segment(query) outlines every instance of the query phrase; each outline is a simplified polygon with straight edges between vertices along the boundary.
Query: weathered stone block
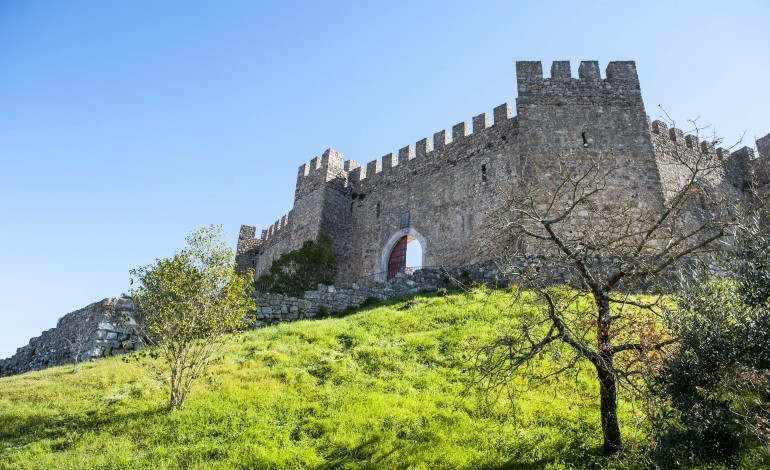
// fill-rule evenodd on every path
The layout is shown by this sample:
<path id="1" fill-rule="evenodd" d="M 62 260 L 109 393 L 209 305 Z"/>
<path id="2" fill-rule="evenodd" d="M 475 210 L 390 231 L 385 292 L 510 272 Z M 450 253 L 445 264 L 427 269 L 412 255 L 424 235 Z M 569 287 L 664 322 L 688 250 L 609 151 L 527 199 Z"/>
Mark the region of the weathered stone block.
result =
<path id="1" fill-rule="evenodd" d="M 540 81 L 543 79 L 542 64 L 540 61 L 516 61 L 516 72 L 517 80 L 530 81 Z"/>
<path id="2" fill-rule="evenodd" d="M 424 157 L 433 150 L 430 141 L 426 138 L 422 139 L 416 143 L 416 158 Z"/>
<path id="3" fill-rule="evenodd" d="M 553 61 L 550 74 L 552 79 L 571 79 L 571 70 L 569 61 Z"/>
<path id="4" fill-rule="evenodd" d="M 473 125 L 473 132 L 475 133 L 487 128 L 490 127 L 490 121 L 489 117 L 486 113 L 482 113 L 473 117 L 472 121 Z"/>
<path id="5" fill-rule="evenodd" d="M 393 153 L 389 153 L 382 157 L 382 168 L 386 170 L 391 169 L 397 166 L 399 161 L 398 156 Z"/>
<path id="6" fill-rule="evenodd" d="M 495 125 L 499 124 L 511 118 L 511 109 L 509 104 L 505 103 L 493 109 L 494 121 Z"/>
<path id="7" fill-rule="evenodd" d="M 449 135 L 445 129 L 434 134 L 434 149 L 438 150 L 443 148 L 450 143 Z"/>
<path id="8" fill-rule="evenodd" d="M 601 78 L 599 64 L 597 61 L 582 61 L 579 67 L 578 71 L 578 75 L 580 79 L 587 80 L 600 80 Z"/>
<path id="9" fill-rule="evenodd" d="M 456 141 L 465 137 L 469 135 L 469 130 L 468 125 L 464 122 L 462 122 L 457 124 L 452 127 L 452 141 Z"/>
<path id="10" fill-rule="evenodd" d="M 399 161 L 407 161 L 412 159 L 416 157 L 415 156 L 414 148 L 411 146 L 400 148 L 398 156 Z"/>

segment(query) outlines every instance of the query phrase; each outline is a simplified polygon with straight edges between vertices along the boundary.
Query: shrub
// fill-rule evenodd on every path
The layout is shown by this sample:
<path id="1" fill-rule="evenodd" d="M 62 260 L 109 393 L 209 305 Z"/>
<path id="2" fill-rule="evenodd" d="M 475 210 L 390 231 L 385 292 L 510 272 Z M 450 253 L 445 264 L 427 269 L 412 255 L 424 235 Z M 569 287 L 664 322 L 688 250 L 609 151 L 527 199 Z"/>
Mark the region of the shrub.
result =
<path id="1" fill-rule="evenodd" d="M 660 400 L 655 421 L 659 456 L 667 460 L 685 458 L 690 461 L 737 461 L 745 449 L 756 448 L 767 454 L 770 438 L 770 312 L 768 301 L 769 284 L 768 257 L 770 250 L 769 238 L 756 231 L 741 227 L 733 240 L 734 250 L 728 255 L 726 264 L 735 278 L 728 280 L 712 280 L 707 272 L 699 276 L 678 294 L 678 308 L 667 320 L 673 336 L 677 339 L 676 347 L 666 356 L 653 382 L 653 395 Z"/>
<path id="2" fill-rule="evenodd" d="M 279 292 L 291 295 L 300 295 L 305 291 L 315 288 L 319 284 L 333 285 L 337 272 L 337 259 L 333 250 L 331 237 L 321 233 L 315 241 L 308 241 L 299 249 L 283 253 L 271 266 L 268 274 L 261 276 L 257 281 L 270 283 L 274 292 Z"/>
<path id="3" fill-rule="evenodd" d="M 245 327 L 244 317 L 254 306 L 248 289 L 250 274 L 238 274 L 233 268 L 233 253 L 222 240 L 221 226 L 211 226 L 196 230 L 187 237 L 187 246 L 171 258 L 159 259 L 153 264 L 131 270 L 132 296 L 138 307 L 137 319 L 145 341 L 153 347 L 151 354 L 161 357 L 169 370 L 170 408 L 175 410 L 182 408 L 194 382 L 203 372 L 222 340 L 221 335 Z"/>

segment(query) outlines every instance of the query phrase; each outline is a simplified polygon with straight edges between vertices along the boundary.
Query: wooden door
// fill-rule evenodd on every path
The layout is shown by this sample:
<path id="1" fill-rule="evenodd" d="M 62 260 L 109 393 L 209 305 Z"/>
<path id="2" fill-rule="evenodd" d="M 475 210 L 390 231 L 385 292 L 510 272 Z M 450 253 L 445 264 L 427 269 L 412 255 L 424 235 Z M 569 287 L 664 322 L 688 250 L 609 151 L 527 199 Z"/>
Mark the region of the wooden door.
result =
<path id="1" fill-rule="evenodd" d="M 394 246 L 389 258 L 388 265 L 387 280 L 391 279 L 400 272 L 404 272 L 406 265 L 406 256 L 408 239 L 407 236 L 403 236 Z"/>

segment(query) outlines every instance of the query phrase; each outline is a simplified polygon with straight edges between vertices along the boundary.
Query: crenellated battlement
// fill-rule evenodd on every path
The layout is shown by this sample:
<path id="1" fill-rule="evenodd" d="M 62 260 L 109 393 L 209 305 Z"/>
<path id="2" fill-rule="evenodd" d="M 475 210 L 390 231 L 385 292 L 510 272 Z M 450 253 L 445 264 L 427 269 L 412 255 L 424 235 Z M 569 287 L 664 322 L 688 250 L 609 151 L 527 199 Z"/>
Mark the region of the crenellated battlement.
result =
<path id="1" fill-rule="evenodd" d="M 317 156 L 299 167 L 297 175 L 297 180 L 295 192 L 295 199 L 299 198 L 309 193 L 327 183 L 336 180 L 339 186 L 344 187 L 347 183 L 347 179 L 350 169 L 360 166 L 359 164 L 351 160 L 345 161 L 343 155 L 339 152 L 329 147 L 321 156 Z"/>
<path id="2" fill-rule="evenodd" d="M 697 153 L 708 154 L 715 154 L 719 159 L 724 161 L 730 157 L 731 153 L 728 149 L 721 147 L 715 148 L 713 142 L 706 140 L 702 140 L 696 135 L 686 134 L 680 129 L 674 127 L 670 128 L 664 121 L 658 120 L 653 120 L 650 125 L 650 130 L 653 135 L 660 139 L 662 143 L 679 147 L 685 149 L 685 148 Z"/>
<path id="3" fill-rule="evenodd" d="M 738 190 L 742 191 L 756 184 L 764 185 L 767 178 L 767 173 L 764 168 L 764 162 L 756 158 L 753 149 L 745 147 L 732 151 L 723 147 L 715 148 L 714 143 L 708 140 L 700 140 L 698 135 L 688 134 L 675 127 L 669 128 L 667 124 L 659 119 L 650 123 L 651 136 L 655 145 L 660 164 L 659 170 L 663 176 L 668 174 L 670 183 L 673 168 L 683 161 L 694 161 L 698 160 L 704 163 L 713 163 L 710 170 L 703 176 L 714 188 L 727 183 Z M 679 176 L 680 180 L 687 177 L 685 172 L 685 176 Z"/>
<path id="4" fill-rule="evenodd" d="M 345 165 L 344 158 L 342 154 L 329 147 L 320 157 L 316 156 L 307 163 L 301 165 L 298 170 L 298 183 L 301 178 L 319 177 L 325 181 L 329 180 L 338 174 L 342 173 Z"/>
<path id="5" fill-rule="evenodd" d="M 266 229 L 261 232 L 260 240 L 263 244 L 272 238 L 277 236 L 281 231 L 289 225 L 290 221 L 293 221 L 293 210 L 288 213 L 280 218 Z"/>
<path id="6" fill-rule="evenodd" d="M 601 77 L 598 61 L 582 61 L 578 69 L 578 77 L 573 79 L 570 61 L 554 61 L 551 66 L 549 79 L 544 77 L 542 63 L 538 61 L 516 61 L 516 68 L 518 95 L 517 104 L 520 114 L 522 105 L 563 104 L 569 102 L 588 102 L 587 98 L 594 102 L 597 98 L 602 96 L 616 101 L 630 99 L 634 102 L 641 102 L 641 91 L 635 61 L 615 61 L 608 64 L 605 70 L 605 78 Z"/>
<path id="7" fill-rule="evenodd" d="M 256 226 L 241 225 L 236 250 L 236 265 L 241 270 L 250 268 L 250 260 L 255 256 L 264 240 L 256 238 Z"/>
<path id="8" fill-rule="evenodd" d="M 239 240 L 243 240 L 256 238 L 255 237 L 256 229 L 257 228 L 253 226 L 243 225 L 240 228 L 239 236 Z"/>
<path id="9" fill-rule="evenodd" d="M 366 179 L 395 170 L 401 164 L 416 159 L 428 158 L 437 152 L 448 148 L 452 145 L 494 126 L 514 118 L 511 107 L 507 102 L 493 109 L 493 123 L 485 112 L 472 117 L 472 128 L 465 122 L 461 122 L 452 126 L 451 133 L 445 129 L 434 133 L 432 139 L 426 138 L 417 141 L 414 146 L 410 145 L 399 149 L 398 153 L 389 153 L 375 160 L 370 161 L 364 166 L 352 160 L 345 160 L 342 154 L 331 148 L 326 150 L 322 156 L 316 156 L 307 163 L 300 165 L 297 175 L 297 194 L 301 193 L 300 186 L 316 185 L 337 179 L 341 179 L 347 185 L 354 184 Z"/>
<path id="10" fill-rule="evenodd" d="M 280 218 L 266 229 L 262 230 L 259 239 L 256 235 L 256 226 L 241 225 L 238 242 L 238 253 L 244 252 L 248 250 L 258 249 L 263 244 L 272 238 L 276 237 L 283 229 L 287 228 L 294 219 L 294 212 L 293 210 Z"/>
<path id="11" fill-rule="evenodd" d="M 472 128 L 464 121 L 452 126 L 451 131 L 443 130 L 434 133 L 432 139 L 424 138 L 411 145 L 402 148 L 396 153 L 391 152 L 375 160 L 368 162 L 365 167 L 358 165 L 347 172 L 348 185 L 353 186 L 365 180 L 371 180 L 402 168 L 404 164 L 413 161 L 420 161 L 428 159 L 439 153 L 450 150 L 453 146 L 490 128 L 501 124 L 513 118 L 511 107 L 507 102 L 493 109 L 494 124 L 491 124 L 489 115 L 482 113 L 472 118 Z"/>
<path id="12" fill-rule="evenodd" d="M 570 83 L 574 85 L 586 84 L 594 87 L 600 82 L 617 87 L 626 87 L 630 89 L 639 89 L 639 81 L 635 61 L 614 61 L 609 63 L 605 71 L 605 79 L 601 78 L 599 65 L 597 61 L 582 61 L 578 69 L 578 78 L 572 78 L 570 61 L 553 61 L 550 71 L 550 78 L 544 78 L 542 63 L 538 61 L 516 61 L 516 68 L 517 82 L 521 84 L 536 85 L 540 84 L 544 85 L 560 83 Z"/>

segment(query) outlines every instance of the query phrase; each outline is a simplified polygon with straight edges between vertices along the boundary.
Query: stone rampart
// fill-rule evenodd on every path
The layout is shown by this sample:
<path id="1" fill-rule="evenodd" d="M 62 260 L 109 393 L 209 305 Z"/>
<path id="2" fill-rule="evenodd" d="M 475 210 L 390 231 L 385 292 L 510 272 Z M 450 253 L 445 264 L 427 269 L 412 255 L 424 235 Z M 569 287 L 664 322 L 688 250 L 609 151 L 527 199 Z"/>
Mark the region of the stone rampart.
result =
<path id="1" fill-rule="evenodd" d="M 134 304 L 130 299 L 107 298 L 67 314 L 59 319 L 56 327 L 43 332 L 40 336 L 31 339 L 28 345 L 19 348 L 14 356 L 0 360 L 0 376 L 10 375 L 109 356 L 122 354 L 140 348 L 140 340 L 133 326 Z"/>

